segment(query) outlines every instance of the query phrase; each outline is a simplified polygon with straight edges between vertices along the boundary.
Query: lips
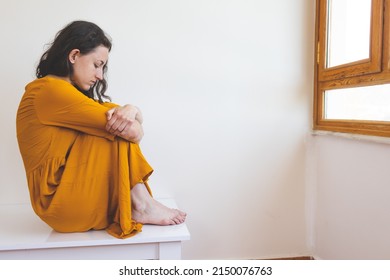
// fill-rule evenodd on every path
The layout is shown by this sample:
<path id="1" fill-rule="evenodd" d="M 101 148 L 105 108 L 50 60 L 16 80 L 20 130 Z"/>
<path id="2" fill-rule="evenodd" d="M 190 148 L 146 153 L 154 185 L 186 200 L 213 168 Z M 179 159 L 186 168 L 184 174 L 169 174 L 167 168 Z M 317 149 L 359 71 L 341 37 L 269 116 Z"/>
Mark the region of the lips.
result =
<path id="1" fill-rule="evenodd" d="M 90 81 L 87 85 L 86 83 L 86 88 L 87 86 L 89 90 L 90 89 L 93 88 L 96 82 L 92 81 Z"/>

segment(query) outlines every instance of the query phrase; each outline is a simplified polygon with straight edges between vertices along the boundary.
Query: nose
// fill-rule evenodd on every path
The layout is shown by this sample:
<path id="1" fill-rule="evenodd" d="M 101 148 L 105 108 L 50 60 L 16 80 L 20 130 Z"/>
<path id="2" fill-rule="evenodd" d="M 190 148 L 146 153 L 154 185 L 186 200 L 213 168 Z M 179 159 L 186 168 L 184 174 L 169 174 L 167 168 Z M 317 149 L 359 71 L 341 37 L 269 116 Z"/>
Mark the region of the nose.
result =
<path id="1" fill-rule="evenodd" d="M 95 75 L 98 80 L 102 80 L 103 78 L 103 69 L 102 68 L 98 68 L 96 74 L 97 75 Z"/>

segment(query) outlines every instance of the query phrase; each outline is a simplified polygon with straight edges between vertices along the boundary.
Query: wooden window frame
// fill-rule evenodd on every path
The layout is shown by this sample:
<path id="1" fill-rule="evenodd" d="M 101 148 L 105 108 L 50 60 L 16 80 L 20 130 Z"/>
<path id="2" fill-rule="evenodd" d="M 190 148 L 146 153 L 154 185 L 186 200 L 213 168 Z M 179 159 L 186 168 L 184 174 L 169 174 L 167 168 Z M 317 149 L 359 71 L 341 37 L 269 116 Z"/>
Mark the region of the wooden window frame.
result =
<path id="1" fill-rule="evenodd" d="M 336 67 L 326 68 L 326 31 L 327 9 L 327 0 L 316 0 L 316 7 L 315 64 L 314 100 L 313 123 L 314 130 L 320 130 L 349 133 L 390 137 L 390 122 L 384 121 L 338 120 L 325 119 L 325 104 L 324 99 L 326 90 L 367 86 L 385 84 L 390 83 L 390 0 L 372 0 L 371 32 L 370 51 L 370 58 L 363 60 L 345 64 Z"/>

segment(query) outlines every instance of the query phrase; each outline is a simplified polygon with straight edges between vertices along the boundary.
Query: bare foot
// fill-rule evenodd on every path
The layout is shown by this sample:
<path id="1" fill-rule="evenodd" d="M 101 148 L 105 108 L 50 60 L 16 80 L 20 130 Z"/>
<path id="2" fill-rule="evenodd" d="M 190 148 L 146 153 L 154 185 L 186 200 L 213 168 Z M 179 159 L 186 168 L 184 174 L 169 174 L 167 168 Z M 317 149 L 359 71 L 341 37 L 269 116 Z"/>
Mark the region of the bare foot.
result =
<path id="1" fill-rule="evenodd" d="M 146 188 L 144 184 L 138 184 L 131 189 L 132 204 L 132 216 L 135 221 L 143 224 L 166 225 L 171 225 L 180 224 L 184 222 L 187 214 L 177 209 L 173 209 L 169 208 L 157 201 L 152 198 Z"/>

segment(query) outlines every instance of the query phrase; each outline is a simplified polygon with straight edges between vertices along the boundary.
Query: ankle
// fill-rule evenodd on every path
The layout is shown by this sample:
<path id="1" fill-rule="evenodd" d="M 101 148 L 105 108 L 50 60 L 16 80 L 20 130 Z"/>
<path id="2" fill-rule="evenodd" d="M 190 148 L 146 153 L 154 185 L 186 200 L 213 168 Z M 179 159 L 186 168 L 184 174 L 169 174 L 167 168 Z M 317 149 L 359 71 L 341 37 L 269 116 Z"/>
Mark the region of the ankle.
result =
<path id="1" fill-rule="evenodd" d="M 151 197 L 150 197 L 149 193 L 146 188 L 143 184 L 139 183 L 132 188 L 131 195 L 132 206 L 133 210 L 141 212 L 144 212 L 148 207 L 149 206 Z"/>

